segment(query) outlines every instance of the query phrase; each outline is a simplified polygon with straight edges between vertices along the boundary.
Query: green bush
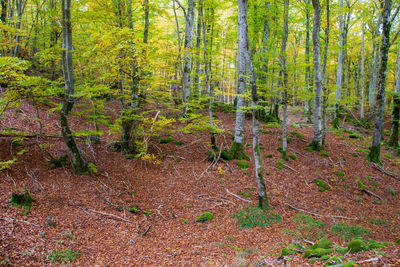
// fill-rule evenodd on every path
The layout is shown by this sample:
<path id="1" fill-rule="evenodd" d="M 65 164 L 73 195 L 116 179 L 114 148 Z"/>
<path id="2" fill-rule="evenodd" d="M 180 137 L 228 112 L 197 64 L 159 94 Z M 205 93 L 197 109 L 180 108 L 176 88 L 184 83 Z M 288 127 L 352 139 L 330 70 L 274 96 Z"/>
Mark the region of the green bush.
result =
<path id="1" fill-rule="evenodd" d="M 280 215 L 267 212 L 259 208 L 259 207 L 250 206 L 234 214 L 232 217 L 237 220 L 241 228 L 253 228 L 257 226 L 263 227 L 268 226 L 273 222 L 280 222 L 282 218 L 281 217 Z"/>

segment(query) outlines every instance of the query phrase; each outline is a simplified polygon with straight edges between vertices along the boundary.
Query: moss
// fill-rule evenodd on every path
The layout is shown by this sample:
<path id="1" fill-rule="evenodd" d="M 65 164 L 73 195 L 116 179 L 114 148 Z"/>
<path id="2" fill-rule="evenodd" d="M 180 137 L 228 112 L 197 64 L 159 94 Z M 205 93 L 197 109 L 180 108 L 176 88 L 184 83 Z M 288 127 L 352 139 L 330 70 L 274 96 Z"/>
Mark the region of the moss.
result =
<path id="1" fill-rule="evenodd" d="M 325 255 L 327 255 L 333 252 L 333 249 L 315 248 L 317 249 L 310 249 L 306 251 L 303 255 L 304 258 L 308 258 L 317 257 L 319 258 Z"/>
<path id="2" fill-rule="evenodd" d="M 239 143 L 233 142 L 232 145 L 230 152 L 232 155 L 234 159 L 243 160 L 250 160 L 249 156 L 245 154 L 244 149 L 243 143 Z"/>
<path id="3" fill-rule="evenodd" d="M 400 244 L 400 238 L 395 241 L 396 244 Z"/>
<path id="4" fill-rule="evenodd" d="M 362 136 L 358 134 L 353 133 L 351 134 L 347 137 L 354 139 L 362 139 Z"/>
<path id="5" fill-rule="evenodd" d="M 344 267 L 353 267 L 358 266 L 356 262 L 352 261 L 350 261 L 345 263 L 341 266 Z"/>
<path id="6" fill-rule="evenodd" d="M 322 145 L 320 143 L 313 141 L 309 144 L 309 148 L 310 147 L 312 151 L 322 151 L 324 149 Z"/>
<path id="7" fill-rule="evenodd" d="M 382 162 L 380 160 L 380 145 L 376 145 L 378 146 L 371 146 L 369 152 L 368 157 L 367 155 L 367 160 L 378 164 L 381 165 L 382 165 Z"/>
<path id="8" fill-rule="evenodd" d="M 239 169 L 247 169 L 249 167 L 249 163 L 245 161 L 237 161 L 236 164 L 237 165 Z"/>
<path id="9" fill-rule="evenodd" d="M 359 188 L 361 189 L 365 189 L 365 184 L 359 179 L 357 179 L 357 183 Z"/>
<path id="10" fill-rule="evenodd" d="M 346 248 L 340 248 L 335 250 L 337 253 L 344 254 L 348 252 L 348 249 Z"/>
<path id="11" fill-rule="evenodd" d="M 220 157 L 225 160 L 228 160 L 229 161 L 234 159 L 233 155 L 229 153 L 226 149 L 223 149 L 221 153 L 221 156 Z"/>
<path id="12" fill-rule="evenodd" d="M 298 253 L 300 253 L 295 250 L 301 250 L 302 248 L 292 243 L 293 244 L 288 245 L 287 247 L 283 248 L 281 252 L 281 256 L 285 256 Z"/>
<path id="13" fill-rule="evenodd" d="M 264 156 L 267 158 L 272 158 L 274 156 L 270 153 Z"/>
<path id="14" fill-rule="evenodd" d="M 175 141 L 174 144 L 178 146 L 184 145 L 183 144 L 183 142 L 181 141 Z"/>
<path id="15" fill-rule="evenodd" d="M 320 179 L 318 179 L 314 180 L 315 183 L 318 187 L 320 192 L 324 192 L 329 189 L 329 186 L 326 184 Z"/>
<path id="16" fill-rule="evenodd" d="M 65 153 L 65 155 L 63 155 L 58 158 L 53 158 L 48 161 L 52 164 L 49 168 L 50 170 L 55 169 L 59 167 L 60 167 L 64 166 L 69 165 L 68 157 Z"/>
<path id="17" fill-rule="evenodd" d="M 362 251 L 367 250 L 367 246 L 365 242 L 359 239 L 353 239 L 353 240 L 349 242 L 347 249 L 352 253 L 354 253 Z"/>
<path id="18" fill-rule="evenodd" d="M 161 138 L 159 142 L 161 144 L 166 144 L 174 141 L 175 140 L 171 137 L 170 136 L 162 138 Z"/>
<path id="19" fill-rule="evenodd" d="M 330 156 L 327 152 L 323 151 L 322 152 L 321 150 L 320 155 L 326 157 L 330 157 Z"/>
<path id="20" fill-rule="evenodd" d="M 12 193 L 11 199 L 9 203 L 13 206 L 19 208 L 23 208 L 28 212 L 29 212 L 32 206 L 35 201 L 33 197 L 30 194 L 28 190 L 25 190 L 24 193 Z"/>
<path id="21" fill-rule="evenodd" d="M 281 160 L 279 160 L 276 162 L 277 168 L 281 170 L 285 168 L 285 166 Z"/>
<path id="22" fill-rule="evenodd" d="M 201 214 L 200 214 L 197 220 L 197 222 L 202 222 L 211 221 L 213 218 L 214 217 L 212 213 L 210 212 L 205 212 Z"/>
<path id="23" fill-rule="evenodd" d="M 126 160 L 127 159 L 131 159 L 135 158 L 135 155 L 129 154 L 127 155 L 125 155 Z"/>
<path id="24" fill-rule="evenodd" d="M 297 156 L 293 154 L 289 155 L 289 158 L 293 160 L 296 160 L 297 158 Z"/>
<path id="25" fill-rule="evenodd" d="M 325 238 L 320 239 L 317 245 L 318 249 L 319 248 L 329 249 L 332 248 L 332 244 L 330 240 L 324 237 Z"/>
<path id="26" fill-rule="evenodd" d="M 313 148 L 308 146 L 305 148 L 306 151 L 311 152 L 313 151 Z"/>

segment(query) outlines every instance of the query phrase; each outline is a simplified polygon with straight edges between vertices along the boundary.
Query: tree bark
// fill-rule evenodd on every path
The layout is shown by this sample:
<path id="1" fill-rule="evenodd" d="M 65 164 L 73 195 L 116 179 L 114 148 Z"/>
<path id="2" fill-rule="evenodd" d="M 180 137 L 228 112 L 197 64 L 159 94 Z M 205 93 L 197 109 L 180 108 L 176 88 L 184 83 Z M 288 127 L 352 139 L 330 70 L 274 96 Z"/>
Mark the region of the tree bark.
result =
<path id="1" fill-rule="evenodd" d="M 339 40 L 339 47 L 338 62 L 337 73 L 336 82 L 335 103 L 334 118 L 338 120 L 338 115 L 339 103 L 341 96 L 341 91 L 343 80 L 343 46 L 344 34 L 343 7 L 343 0 L 340 0 L 340 10 L 339 29 L 340 33 Z"/>
<path id="2" fill-rule="evenodd" d="M 289 4 L 289 0 L 284 0 L 284 11 L 283 18 L 284 22 L 283 27 L 283 36 L 281 44 L 281 48 L 279 60 L 280 66 L 280 72 L 279 74 L 281 82 L 279 83 L 282 85 L 283 89 L 282 97 L 283 111 L 282 134 L 282 155 L 285 160 L 287 159 L 287 115 L 288 95 L 288 91 L 287 89 L 288 85 L 287 60 L 286 54 L 286 50 L 288 35 L 288 20 Z"/>
<path id="3" fill-rule="evenodd" d="M 314 100 L 313 123 L 314 136 L 313 138 L 312 145 L 313 149 L 319 151 L 322 147 L 321 124 L 321 95 L 322 91 L 321 80 L 321 73 L 320 50 L 320 46 L 319 35 L 321 20 L 321 10 L 319 0 L 311 0 L 314 8 L 314 17 L 312 37 L 313 41 L 313 50 L 314 72 Z"/>
<path id="4" fill-rule="evenodd" d="M 384 0 L 384 5 L 382 13 L 382 37 L 380 53 L 380 64 L 378 82 L 378 89 L 377 93 L 375 115 L 373 140 L 372 145 L 369 152 L 368 159 L 373 162 L 380 163 L 380 150 L 384 117 L 385 104 L 386 76 L 389 49 L 390 47 L 390 30 L 391 28 L 390 15 L 392 3 L 392 0 Z"/>
<path id="5" fill-rule="evenodd" d="M 245 64 L 248 68 L 252 99 L 253 129 L 253 149 L 255 162 L 256 176 L 258 186 L 259 204 L 260 209 L 269 209 L 269 204 L 266 189 L 263 173 L 263 168 L 259 142 L 259 117 L 258 100 L 256 80 L 255 76 L 254 69 L 251 58 L 248 40 L 247 10 L 246 4 L 247 0 L 238 0 L 239 12 L 239 21 L 239 25 L 238 29 L 243 31 L 245 31 L 241 33 L 242 40 L 245 45 L 244 50 L 239 51 L 239 58 L 242 51 L 245 60 Z"/>
<path id="6" fill-rule="evenodd" d="M 364 119 L 364 97 L 365 77 L 364 72 L 365 54 L 365 27 L 363 24 L 362 31 L 362 50 L 361 69 L 361 90 L 360 111 L 360 115 L 361 119 Z"/>
<path id="7" fill-rule="evenodd" d="M 2 11 L 0 17 L 0 21 L 4 23 L 6 23 L 7 19 L 7 14 L 8 0 L 1 0 L 1 5 Z"/>
<path id="8" fill-rule="evenodd" d="M 397 76 L 395 88 L 395 93 L 393 97 L 392 117 L 391 130 L 391 134 L 389 142 L 389 145 L 395 148 L 399 148 L 399 131 L 400 109 L 400 45 L 399 45 L 397 57 Z"/>
<path id="9" fill-rule="evenodd" d="M 235 159 L 248 159 L 248 157 L 244 151 L 244 127 L 245 113 L 244 109 L 245 105 L 246 83 L 246 52 L 247 38 L 246 34 L 247 22 L 247 11 L 246 0 L 238 0 L 239 9 L 238 22 L 238 78 L 237 101 L 236 115 L 235 134 L 234 141 L 231 148 L 231 152 Z"/>
<path id="10" fill-rule="evenodd" d="M 322 145 L 325 145 L 325 141 L 327 130 L 327 112 L 328 96 L 328 92 L 326 84 L 326 71 L 327 59 L 329 43 L 330 20 L 330 7 L 329 0 L 326 0 L 326 16 L 327 20 L 325 32 L 325 39 L 324 56 L 323 60 L 322 77 L 323 100 L 322 107 L 322 117 L 323 123 L 322 121 L 323 126 L 322 135 Z"/>
<path id="11" fill-rule="evenodd" d="M 306 10 L 306 26 L 305 55 L 306 67 L 305 80 L 307 91 L 308 91 L 311 96 L 312 94 L 311 77 L 310 56 L 310 9 L 309 11 L 310 4 L 310 0 L 305 0 Z M 311 99 L 309 95 L 306 100 L 306 105 L 305 109 L 308 122 L 311 122 L 312 109 L 311 108 Z"/>
<path id="12" fill-rule="evenodd" d="M 65 83 L 65 93 L 60 114 L 61 133 L 65 142 L 69 149 L 71 154 L 72 166 L 75 172 L 80 174 L 86 172 L 87 167 L 85 162 L 81 156 L 80 153 L 68 124 L 68 117 L 74 105 L 75 99 L 73 96 L 75 91 L 74 84 L 74 76 L 72 62 L 72 38 L 71 15 L 71 0 L 62 0 L 62 27 L 63 31 L 62 36 L 62 46 L 63 52 L 62 56 L 63 72 Z"/>
<path id="13" fill-rule="evenodd" d="M 188 0 L 188 6 L 187 13 L 185 17 L 185 30 L 184 53 L 183 71 L 182 76 L 182 88 L 183 92 L 182 97 L 183 102 L 185 105 L 184 110 L 184 114 L 187 108 L 186 104 L 188 103 L 191 92 L 191 81 L 192 61 L 192 57 L 193 39 L 194 21 L 196 4 L 196 0 Z"/>

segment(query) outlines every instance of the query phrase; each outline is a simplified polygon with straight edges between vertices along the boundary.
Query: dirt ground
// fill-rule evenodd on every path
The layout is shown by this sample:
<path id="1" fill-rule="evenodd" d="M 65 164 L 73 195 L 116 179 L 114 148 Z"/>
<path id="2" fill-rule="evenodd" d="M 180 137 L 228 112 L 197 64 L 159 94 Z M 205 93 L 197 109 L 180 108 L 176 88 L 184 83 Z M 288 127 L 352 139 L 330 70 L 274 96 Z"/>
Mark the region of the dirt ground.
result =
<path id="1" fill-rule="evenodd" d="M 158 140 L 152 140 L 151 150 L 162 156 L 159 164 L 150 164 L 136 158 L 128 159 L 123 155 L 112 151 L 109 145 L 115 136 L 103 136 L 100 144 L 90 145 L 80 142 L 85 158 L 96 164 L 98 172 L 80 176 L 73 173 L 70 165 L 50 170 L 49 156 L 38 145 L 41 141 L 39 137 L 26 139 L 20 147 L 8 137 L 0 137 L 0 161 L 11 160 L 22 148 L 27 150 L 10 169 L 0 172 L 0 262 L 14 266 L 68 265 L 73 266 L 279 266 L 302 266 L 313 265 L 299 254 L 279 259 L 281 249 L 302 236 L 315 242 L 318 235 L 315 229 L 304 230 L 295 219 L 299 213 L 304 213 L 323 223 L 321 229 L 334 244 L 345 246 L 347 241 L 331 232 L 332 227 L 340 222 L 350 225 L 359 225 L 369 230 L 368 240 L 393 242 L 400 238 L 400 181 L 396 179 L 400 171 L 397 155 L 382 148 L 384 170 L 394 174 L 392 178 L 367 162 L 363 150 L 368 149 L 368 133 L 362 132 L 364 139 L 350 138 L 348 133 L 335 134 L 330 130 L 327 136 L 325 154 L 305 150 L 312 138 L 312 125 L 303 123 L 305 119 L 297 109 L 290 109 L 289 125 L 296 123 L 297 128 L 289 127 L 289 152 L 298 158 L 282 162 L 289 167 L 280 170 L 275 163 L 283 158 L 279 152 L 281 129 L 262 126 L 263 132 L 260 137 L 267 188 L 272 211 L 282 217 L 281 222 L 265 227 L 242 229 L 232 215 L 250 205 L 257 205 L 257 187 L 252 160 L 247 171 L 239 170 L 235 161 L 219 162 L 213 166 L 208 157 L 210 135 L 206 133 L 185 134 L 179 131 L 171 134 L 172 138 L 183 143 L 159 144 Z M 400 266 L 400 245 L 390 244 L 379 250 L 346 255 L 347 260 L 360 261 L 374 259 L 359 266 Z M 8 127 L 39 132 L 38 121 L 25 119 L 37 113 L 33 107 L 27 104 L 21 108 L 21 112 L 9 111 L 2 121 L 3 130 Z M 218 126 L 226 131 L 217 137 L 217 145 L 229 149 L 232 141 L 231 135 L 234 131 L 234 114 L 217 111 Z M 29 213 L 9 205 L 11 194 L 21 188 L 27 189 L 36 201 Z M 58 157 L 68 152 L 60 138 L 43 137 L 46 148 L 52 155 Z M 40 112 L 44 134 L 59 134 L 58 117 Z M 61 251 L 69 250 L 80 254 L 73 262 L 50 261 L 56 250 Z M 246 153 L 253 159 L 251 121 L 246 119 Z M 214 215 L 213 220 L 203 223 L 196 222 L 200 213 L 208 211 Z M 83 124 L 76 115 L 70 122 L 74 130 L 83 129 Z M 329 188 L 321 193 L 314 181 L 319 177 Z M 368 192 L 360 190 L 359 179 L 363 182 Z M 136 207 L 135 212 L 129 212 L 126 207 Z M 109 115 L 115 118 L 116 114 L 109 110 Z M 314 266 L 323 266 L 318 261 Z M 110 103 L 110 110 L 116 103 Z"/>

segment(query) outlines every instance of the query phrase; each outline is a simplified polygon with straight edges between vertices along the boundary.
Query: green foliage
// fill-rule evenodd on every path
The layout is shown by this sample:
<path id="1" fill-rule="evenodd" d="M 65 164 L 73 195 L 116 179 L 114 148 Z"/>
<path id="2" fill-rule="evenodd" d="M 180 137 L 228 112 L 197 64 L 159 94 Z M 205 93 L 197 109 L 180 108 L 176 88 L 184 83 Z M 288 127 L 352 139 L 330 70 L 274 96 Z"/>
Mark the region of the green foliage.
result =
<path id="1" fill-rule="evenodd" d="M 161 144 L 165 144 L 173 142 L 175 140 L 170 136 L 161 138 L 160 139 L 159 143 Z"/>
<path id="2" fill-rule="evenodd" d="M 250 206 L 240 211 L 239 211 L 232 216 L 232 217 L 236 219 L 241 228 L 253 228 L 257 226 L 261 227 L 265 227 L 271 225 L 272 222 L 277 222 L 279 223 L 282 219 L 280 215 L 265 211 L 259 208 L 259 207 Z"/>
<path id="3" fill-rule="evenodd" d="M 295 131 L 291 131 L 290 133 L 294 135 L 298 138 L 300 139 L 304 139 L 304 135 Z"/>
<path id="4" fill-rule="evenodd" d="M 326 192 L 324 191 L 329 190 L 329 186 L 328 185 L 324 183 L 322 179 L 315 179 L 314 181 L 315 183 L 318 187 L 320 192 Z"/>
<path id="5" fill-rule="evenodd" d="M 237 165 L 239 169 L 243 169 L 243 170 L 248 168 L 249 167 L 249 163 L 246 161 L 237 161 L 236 164 Z"/>
<path id="6" fill-rule="evenodd" d="M 330 157 L 330 156 L 327 152 L 323 151 L 322 152 L 321 150 L 320 155 L 326 157 Z"/>
<path id="7" fill-rule="evenodd" d="M 274 156 L 270 153 L 268 154 L 266 154 L 265 157 L 268 158 L 272 158 Z"/>
<path id="8" fill-rule="evenodd" d="M 58 158 L 51 158 L 49 162 L 51 163 L 51 166 L 48 168 L 51 170 L 56 169 L 56 168 L 64 166 L 69 165 L 68 156 L 69 155 L 65 155 L 67 154 L 63 155 Z"/>
<path id="9" fill-rule="evenodd" d="M 178 146 L 184 145 L 183 144 L 183 142 L 181 141 L 175 141 L 174 144 Z"/>
<path id="10" fill-rule="evenodd" d="M 290 154 L 289 157 L 290 159 L 295 160 L 297 159 L 297 156 L 293 154 Z"/>
<path id="11" fill-rule="evenodd" d="M 202 222 L 211 221 L 214 217 L 212 213 L 210 212 L 205 212 L 201 214 L 200 214 L 197 220 L 197 222 Z"/>
<path id="12" fill-rule="evenodd" d="M 303 229 L 312 230 L 323 227 L 324 225 L 321 221 L 317 220 L 310 216 L 303 213 L 297 213 L 294 218 L 294 222 L 297 224 L 300 224 L 302 230 Z"/>
<path id="13" fill-rule="evenodd" d="M 393 196 L 397 195 L 396 194 L 395 188 L 394 190 L 392 187 L 387 187 L 386 190 L 388 192 Z"/>
<path id="14" fill-rule="evenodd" d="M 241 195 L 247 198 L 250 198 L 252 196 L 250 195 L 252 194 L 248 193 L 241 191 L 240 194 Z"/>
<path id="15" fill-rule="evenodd" d="M 12 193 L 12 194 L 10 202 L 9 202 L 11 206 L 18 208 L 24 208 L 24 209 L 27 214 L 30 210 L 35 201 L 33 197 L 30 195 L 29 191 L 25 189 L 24 192 L 25 193 Z"/>
<path id="16" fill-rule="evenodd" d="M 285 167 L 284 163 L 280 160 L 279 159 L 276 163 L 276 167 L 281 170 L 285 168 Z"/>
<path id="17" fill-rule="evenodd" d="M 361 238 L 365 236 L 370 234 L 370 231 L 366 228 L 359 225 L 348 225 L 342 222 L 341 222 L 331 227 L 331 231 L 333 235 L 337 235 L 346 240 L 350 240 L 354 238 Z"/>
<path id="18" fill-rule="evenodd" d="M 384 218 L 383 219 L 379 218 L 368 218 L 367 221 L 372 224 L 380 226 L 388 226 L 390 225 L 390 221 L 388 219 Z"/>
<path id="19" fill-rule="evenodd" d="M 98 171 L 97 167 L 94 163 L 90 162 L 89 164 L 88 162 L 88 168 L 91 172 L 96 173 L 98 173 Z"/>
<path id="20" fill-rule="evenodd" d="M 80 256 L 78 252 L 74 251 L 73 249 L 61 250 L 57 249 L 51 252 L 47 253 L 47 260 L 51 261 L 52 262 L 73 262 L 77 260 L 79 256 Z"/>
<path id="21" fill-rule="evenodd" d="M 358 177 L 357 179 L 357 184 L 360 189 L 365 189 L 365 185 Z"/>
<path id="22" fill-rule="evenodd" d="M 234 159 L 233 155 L 229 153 L 226 149 L 223 149 L 221 153 L 221 156 L 220 157 L 225 160 L 228 160 L 229 161 Z"/>

